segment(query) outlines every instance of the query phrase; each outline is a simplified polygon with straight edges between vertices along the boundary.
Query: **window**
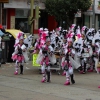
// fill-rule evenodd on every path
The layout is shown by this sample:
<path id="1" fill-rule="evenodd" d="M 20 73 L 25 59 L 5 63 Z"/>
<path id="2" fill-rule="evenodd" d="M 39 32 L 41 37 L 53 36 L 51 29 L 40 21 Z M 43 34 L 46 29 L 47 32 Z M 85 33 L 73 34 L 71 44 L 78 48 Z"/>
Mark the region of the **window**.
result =
<path id="1" fill-rule="evenodd" d="M 27 18 L 28 16 L 28 14 L 29 10 L 27 9 L 22 10 L 24 9 L 16 9 L 15 13 L 15 17 L 18 18 Z"/>
<path id="2" fill-rule="evenodd" d="M 24 32 L 27 33 L 28 31 L 28 20 L 29 10 L 27 9 L 16 9 L 15 14 L 15 29 L 19 29 Z"/>
<path id="3" fill-rule="evenodd" d="M 90 16 L 85 15 L 84 25 L 88 27 L 90 27 Z"/>

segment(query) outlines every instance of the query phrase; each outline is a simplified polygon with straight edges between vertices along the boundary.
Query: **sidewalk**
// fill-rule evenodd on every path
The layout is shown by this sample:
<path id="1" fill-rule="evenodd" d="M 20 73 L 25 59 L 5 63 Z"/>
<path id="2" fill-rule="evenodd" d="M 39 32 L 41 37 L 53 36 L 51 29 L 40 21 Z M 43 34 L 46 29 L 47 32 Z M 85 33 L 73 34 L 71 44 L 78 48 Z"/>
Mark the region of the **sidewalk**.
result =
<path id="1" fill-rule="evenodd" d="M 3 64 L 0 69 L 0 100 L 100 100 L 100 89 L 98 89 L 98 85 L 100 85 L 100 75 L 95 73 L 96 72 L 84 74 L 80 74 L 76 72 L 75 71 L 75 76 L 76 84 L 68 86 L 65 86 L 63 85 L 65 81 L 65 77 L 60 75 L 57 75 L 57 73 L 52 73 L 51 80 L 53 82 L 49 83 L 42 83 L 40 82 L 42 75 L 40 74 L 38 69 L 33 67 L 32 66 L 31 62 L 27 63 L 26 63 L 24 67 L 25 68 L 24 75 L 14 75 L 14 63 L 10 64 Z"/>

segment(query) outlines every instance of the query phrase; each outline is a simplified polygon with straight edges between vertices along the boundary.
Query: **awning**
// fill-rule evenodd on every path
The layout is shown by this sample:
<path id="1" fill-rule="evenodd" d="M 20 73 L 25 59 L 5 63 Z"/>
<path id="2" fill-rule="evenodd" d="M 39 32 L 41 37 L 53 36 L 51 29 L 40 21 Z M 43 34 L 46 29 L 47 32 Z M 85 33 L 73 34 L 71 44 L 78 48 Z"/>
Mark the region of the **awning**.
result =
<path id="1" fill-rule="evenodd" d="M 14 29 L 6 29 L 6 32 L 8 32 L 16 39 L 18 33 L 21 32 L 22 32 L 22 31 Z M 25 37 L 26 39 L 26 34 Z"/>
<path id="2" fill-rule="evenodd" d="M 4 34 L 0 29 L 0 36 L 3 36 Z"/>

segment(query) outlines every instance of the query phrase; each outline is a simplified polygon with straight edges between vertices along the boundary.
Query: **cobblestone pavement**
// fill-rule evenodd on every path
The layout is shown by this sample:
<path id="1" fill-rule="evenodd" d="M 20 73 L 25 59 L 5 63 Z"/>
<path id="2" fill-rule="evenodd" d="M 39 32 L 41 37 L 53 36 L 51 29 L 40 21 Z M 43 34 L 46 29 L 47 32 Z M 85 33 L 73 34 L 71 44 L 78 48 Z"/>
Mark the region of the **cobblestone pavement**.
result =
<path id="1" fill-rule="evenodd" d="M 79 73 L 75 71 L 75 76 L 76 84 L 68 86 L 65 86 L 63 85 L 65 81 L 65 77 L 53 72 L 51 78 L 51 83 L 41 83 L 40 81 L 42 77 L 42 76 L 39 72 L 38 68 L 32 67 L 32 66 L 31 62 L 27 63 L 26 63 L 24 67 L 24 75 L 14 75 L 14 63 L 11 63 L 3 64 L 0 69 L 0 100 L 100 100 L 100 90 L 98 87 L 99 84 L 100 86 L 100 75 L 95 73 L 95 72 L 84 74 L 79 74 Z"/>

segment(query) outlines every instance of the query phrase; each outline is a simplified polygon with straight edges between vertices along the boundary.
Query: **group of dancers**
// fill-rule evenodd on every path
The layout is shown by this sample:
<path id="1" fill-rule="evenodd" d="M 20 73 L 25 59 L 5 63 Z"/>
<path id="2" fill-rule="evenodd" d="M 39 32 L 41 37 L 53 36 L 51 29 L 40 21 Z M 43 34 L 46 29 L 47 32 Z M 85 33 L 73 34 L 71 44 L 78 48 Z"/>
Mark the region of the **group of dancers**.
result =
<path id="1" fill-rule="evenodd" d="M 71 83 L 73 84 L 75 83 L 74 74 L 73 70 L 76 69 L 82 74 L 84 74 L 87 72 L 91 72 L 96 71 L 98 74 L 100 71 L 99 61 L 100 57 L 99 53 L 100 47 L 100 33 L 99 29 L 97 32 L 94 28 L 89 28 L 85 26 L 81 27 L 74 24 L 72 24 L 70 28 L 67 30 L 65 30 L 61 27 L 58 28 L 52 31 L 50 31 L 47 29 L 40 28 L 38 32 L 38 38 L 35 43 L 33 53 L 34 54 L 38 52 L 37 63 L 41 65 L 41 69 L 42 75 L 43 76 L 41 81 L 42 83 L 47 82 L 51 82 L 50 75 L 51 77 L 51 66 L 52 66 L 57 63 L 57 60 L 56 55 L 59 55 L 59 59 L 61 60 L 61 66 L 63 71 L 62 75 L 64 75 L 66 76 L 66 80 L 64 84 L 65 85 L 70 85 Z M 24 43 L 24 40 L 23 35 L 21 32 L 17 37 L 17 39 L 15 45 L 15 50 L 12 56 L 12 60 L 16 60 L 15 75 L 18 74 L 18 66 L 20 66 L 20 74 L 23 74 L 23 64 L 25 60 L 25 58 L 23 54 L 27 49 L 27 48 Z"/>

